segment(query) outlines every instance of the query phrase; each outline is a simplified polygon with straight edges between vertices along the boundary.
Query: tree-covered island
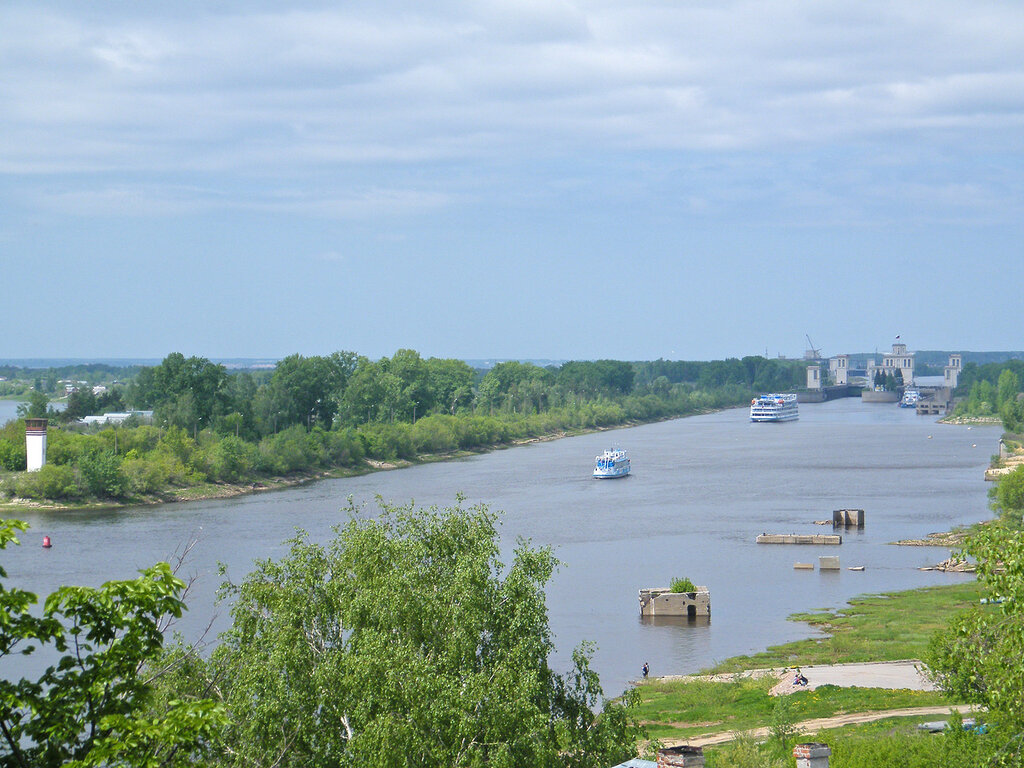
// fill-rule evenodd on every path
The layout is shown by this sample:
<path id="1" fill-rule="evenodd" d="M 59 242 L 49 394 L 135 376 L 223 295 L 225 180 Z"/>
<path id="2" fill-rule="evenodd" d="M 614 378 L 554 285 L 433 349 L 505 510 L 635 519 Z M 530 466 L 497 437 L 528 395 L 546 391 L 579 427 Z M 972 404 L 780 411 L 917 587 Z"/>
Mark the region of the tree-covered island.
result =
<path id="1" fill-rule="evenodd" d="M 47 410 L 48 395 L 42 390 L 60 383 L 52 372 L 37 377 L 42 387 L 30 390 L 26 416 L 50 416 L 46 466 L 26 474 L 24 422 L 14 420 L 0 429 L 0 495 L 64 504 L 127 504 L 231 494 L 255 487 L 271 487 L 329 473 L 357 472 L 392 463 L 492 448 L 526 440 L 681 416 L 746 403 L 754 392 L 793 390 L 805 381 L 805 362 L 755 357 L 705 362 L 667 361 L 573 361 L 549 368 L 511 360 L 481 371 L 460 360 L 421 357 L 416 351 L 405 349 L 375 361 L 348 351 L 324 356 L 290 355 L 270 370 L 233 372 L 204 358 L 171 353 L 158 365 L 130 371 L 111 387 L 72 386 L 64 411 Z M 119 424 L 82 425 L 82 417 L 116 411 L 153 411 L 152 419 L 130 418 Z"/>

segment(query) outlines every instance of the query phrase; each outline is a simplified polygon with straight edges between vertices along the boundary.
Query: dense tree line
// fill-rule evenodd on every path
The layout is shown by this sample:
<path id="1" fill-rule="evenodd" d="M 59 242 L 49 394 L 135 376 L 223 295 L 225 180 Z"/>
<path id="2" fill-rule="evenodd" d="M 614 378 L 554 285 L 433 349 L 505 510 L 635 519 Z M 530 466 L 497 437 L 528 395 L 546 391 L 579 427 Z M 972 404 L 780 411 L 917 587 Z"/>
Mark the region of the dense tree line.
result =
<path id="1" fill-rule="evenodd" d="M 1021 392 L 1021 383 L 1024 378 L 1024 361 L 1011 360 L 1001 363 L 995 363 L 979 366 L 972 363 L 965 365 L 956 391 L 959 396 L 967 395 L 957 406 L 953 415 L 973 417 L 986 416 L 998 416 L 1009 433 L 1024 433 L 1024 396 Z"/>
<path id="2" fill-rule="evenodd" d="M 64 412 L 49 411 L 50 418 L 69 427 L 50 431 L 48 462 L 39 472 L 11 476 L 3 481 L 3 491 L 22 497 L 64 499 L 89 498 L 134 499 L 207 482 L 244 483 L 270 476 L 360 465 L 366 458 L 388 461 L 435 453 L 479 449 L 533 437 L 695 413 L 745 402 L 754 391 L 790 389 L 804 377 L 802 364 L 756 357 L 696 363 L 598 361 L 573 361 L 551 368 L 511 360 L 477 372 L 462 360 L 423 358 L 414 350 L 402 349 L 377 361 L 345 351 L 323 356 L 292 355 L 280 361 L 273 371 L 233 373 L 206 359 L 171 353 L 158 365 L 142 369 L 127 385 L 96 396 L 86 387 L 72 395 Z M 0 430 L 0 468 L 16 472 L 25 468 L 24 432 L 15 423 Z M 154 411 L 153 424 L 140 424 L 135 417 L 122 424 L 84 430 L 73 423 L 85 414 L 127 410 Z M 45 415 L 46 397 L 35 392 L 25 415 Z"/>

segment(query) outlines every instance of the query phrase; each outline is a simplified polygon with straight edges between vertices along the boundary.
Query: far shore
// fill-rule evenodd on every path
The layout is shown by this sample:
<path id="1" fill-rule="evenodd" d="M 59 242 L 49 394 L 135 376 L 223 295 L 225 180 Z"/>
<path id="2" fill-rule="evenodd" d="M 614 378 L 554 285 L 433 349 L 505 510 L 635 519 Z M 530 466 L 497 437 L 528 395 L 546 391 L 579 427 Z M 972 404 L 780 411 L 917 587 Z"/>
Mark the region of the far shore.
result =
<path id="1" fill-rule="evenodd" d="M 285 476 L 260 476 L 244 483 L 208 483 L 171 490 L 164 494 L 141 497 L 126 501 L 100 500 L 60 503 L 18 498 L 0 501 L 0 513 L 6 514 L 22 512 L 26 510 L 62 512 L 111 510 L 170 504 L 179 502 L 224 499 L 257 493 L 286 489 L 325 479 L 361 476 L 375 472 L 399 469 L 424 464 L 455 460 L 535 443 L 547 442 L 570 437 L 628 428 L 731 409 L 739 406 L 701 411 L 689 414 L 645 421 L 634 420 L 610 427 L 598 427 L 551 433 L 481 448 L 418 455 L 412 459 L 396 459 L 389 462 L 366 458 L 357 467 L 342 467 L 295 473 Z"/>
<path id="2" fill-rule="evenodd" d="M 222 499 L 295 487 L 324 479 L 361 476 L 375 472 L 399 469 L 423 464 L 454 460 L 530 444 L 558 440 L 564 438 L 615 430 L 741 408 L 744 404 L 649 420 L 633 420 L 610 427 L 598 427 L 551 433 L 475 449 L 460 449 L 454 451 L 419 455 L 411 459 L 396 459 L 392 461 L 365 459 L 360 466 L 335 468 L 293 473 L 286 476 L 257 476 L 245 483 L 210 483 L 173 489 L 163 494 L 140 497 L 125 501 L 91 499 L 79 502 L 57 503 L 18 498 L 0 501 L 0 513 L 14 513 L 28 509 L 43 511 L 79 511 L 121 509 L 183 502 Z M 939 423 L 961 425 L 990 424 L 986 416 L 975 420 L 967 419 L 952 421 L 941 419 Z M 949 546 L 938 542 L 918 542 L 904 541 L 897 544 Z"/>

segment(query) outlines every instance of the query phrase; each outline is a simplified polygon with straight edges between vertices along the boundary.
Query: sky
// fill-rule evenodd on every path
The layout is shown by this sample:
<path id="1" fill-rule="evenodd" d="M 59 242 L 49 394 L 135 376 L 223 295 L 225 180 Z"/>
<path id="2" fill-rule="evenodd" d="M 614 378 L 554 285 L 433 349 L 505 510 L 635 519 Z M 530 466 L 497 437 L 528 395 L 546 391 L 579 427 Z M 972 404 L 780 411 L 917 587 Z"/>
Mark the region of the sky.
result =
<path id="1" fill-rule="evenodd" d="M 213 358 L 325 354 L 346 349 L 375 358 L 405 347 L 436 358 L 713 359 L 754 354 L 801 356 L 809 339 L 826 355 L 888 348 L 897 335 L 913 349 L 1008 350 L 1024 347 L 1024 4 L 1002 0 L 761 0 L 652 0 L 648 2 L 533 0 L 317 2 L 5 2 L 0 5 L 0 357 L 161 357 L 173 351 Z"/>

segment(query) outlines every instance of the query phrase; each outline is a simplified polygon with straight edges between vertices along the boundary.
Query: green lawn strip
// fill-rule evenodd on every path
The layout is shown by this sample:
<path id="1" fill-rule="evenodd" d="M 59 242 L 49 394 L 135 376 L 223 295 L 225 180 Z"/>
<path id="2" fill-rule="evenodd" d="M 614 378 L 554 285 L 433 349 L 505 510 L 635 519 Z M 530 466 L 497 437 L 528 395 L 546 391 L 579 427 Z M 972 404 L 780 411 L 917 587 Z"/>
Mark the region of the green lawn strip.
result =
<path id="1" fill-rule="evenodd" d="M 753 669 L 805 665 L 919 659 L 925 652 L 931 637 L 947 626 L 952 617 L 980 599 L 980 589 L 975 581 L 956 584 L 853 598 L 847 608 L 834 612 L 804 613 L 789 616 L 790 620 L 806 622 L 816 629 L 828 633 L 828 637 L 808 639 L 771 647 L 755 655 L 731 657 L 705 672 L 724 673 Z"/>
<path id="2" fill-rule="evenodd" d="M 800 691 L 785 697 L 771 697 L 768 692 L 777 682 L 773 677 L 760 678 L 737 678 L 729 682 L 655 680 L 638 687 L 641 698 L 637 716 L 653 739 L 675 739 L 702 734 L 733 730 L 745 731 L 771 724 L 781 699 L 785 698 L 786 720 L 794 722 L 832 716 L 845 713 L 944 705 L 950 702 L 942 693 L 871 688 L 844 688 L 828 685 L 812 690 Z"/>
<path id="3" fill-rule="evenodd" d="M 792 765 L 791 750 L 793 744 L 811 740 L 828 745 L 832 751 L 829 762 L 830 768 L 878 768 L 896 766 L 903 768 L 930 768 L 951 764 L 949 759 L 951 752 L 960 754 L 982 745 L 986 737 L 964 733 L 953 739 L 943 733 L 928 733 L 917 728 L 918 723 L 948 719 L 946 716 L 926 716 L 892 717 L 868 723 L 848 725 L 811 734 L 797 735 L 782 750 L 773 738 L 759 745 L 749 738 L 734 743 L 704 747 L 704 754 L 708 765 L 746 765 L 775 766 Z M 747 762 L 737 761 L 736 756 L 748 755 Z M 974 764 L 983 765 L 985 761 L 979 760 Z M 784 754 L 788 757 L 784 760 L 778 759 Z"/>

